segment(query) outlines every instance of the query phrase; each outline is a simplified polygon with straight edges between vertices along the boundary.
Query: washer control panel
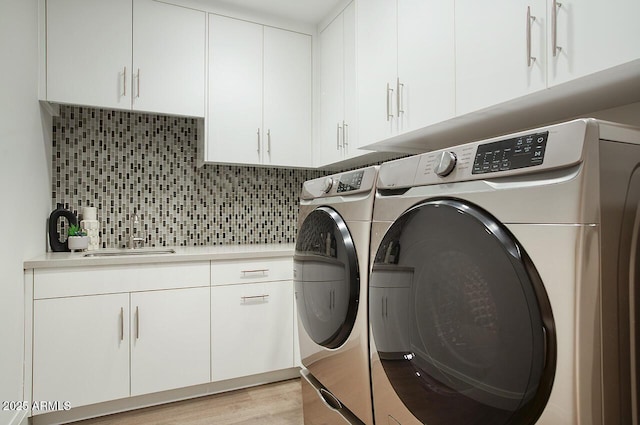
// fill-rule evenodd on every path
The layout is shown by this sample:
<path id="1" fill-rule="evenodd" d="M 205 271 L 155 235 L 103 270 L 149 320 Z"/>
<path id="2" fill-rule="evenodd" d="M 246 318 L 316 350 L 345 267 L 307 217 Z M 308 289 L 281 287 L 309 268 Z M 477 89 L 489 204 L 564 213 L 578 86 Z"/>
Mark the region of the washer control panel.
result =
<path id="1" fill-rule="evenodd" d="M 300 198 L 306 200 L 339 196 L 345 199 L 351 195 L 360 195 L 367 192 L 374 193 L 379 166 L 370 166 L 365 168 L 318 178 L 304 182 Z"/>
<path id="2" fill-rule="evenodd" d="M 549 132 L 544 132 L 525 135 L 514 138 L 478 145 L 473 165 L 472 174 L 481 174 L 522 168 L 540 165 L 543 163 Z"/>
<path id="3" fill-rule="evenodd" d="M 361 187 L 364 175 L 364 170 L 361 170 L 353 172 L 347 173 L 341 175 L 338 184 L 337 193 L 349 192 L 360 189 Z"/>

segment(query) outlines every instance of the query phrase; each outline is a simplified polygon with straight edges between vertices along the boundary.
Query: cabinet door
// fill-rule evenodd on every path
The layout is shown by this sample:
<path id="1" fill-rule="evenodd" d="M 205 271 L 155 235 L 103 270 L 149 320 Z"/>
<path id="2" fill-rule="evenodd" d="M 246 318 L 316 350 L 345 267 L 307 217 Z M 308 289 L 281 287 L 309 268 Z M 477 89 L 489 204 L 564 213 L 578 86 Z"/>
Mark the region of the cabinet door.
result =
<path id="1" fill-rule="evenodd" d="M 251 284 L 241 284 L 213 287 L 211 292 L 212 324 L 211 330 L 212 352 L 212 381 L 217 381 L 293 367 L 293 293 L 291 281 Z"/>
<path id="2" fill-rule="evenodd" d="M 357 22 L 356 26 L 357 54 L 358 108 L 358 129 L 359 145 L 364 146 L 388 138 L 397 131 L 396 124 L 395 97 L 397 78 L 397 10 L 396 1 L 383 0 L 358 1 L 356 10 Z"/>
<path id="3" fill-rule="evenodd" d="M 344 68 L 344 120 L 347 126 L 344 130 L 344 149 L 346 158 L 353 158 L 368 153 L 368 151 L 358 149 L 360 145 L 358 132 L 357 99 L 356 62 L 356 8 L 355 1 L 352 1 L 343 12 L 343 34 Z"/>
<path id="4" fill-rule="evenodd" d="M 33 400 L 69 401 L 72 407 L 80 406 L 122 398 L 129 396 L 129 294 L 113 294 L 109 295 L 34 300 L 33 367 Z"/>
<path id="5" fill-rule="evenodd" d="M 131 108 L 131 88 L 130 84 L 132 49 L 132 0 L 47 0 L 46 7 L 47 56 L 46 60 L 47 76 L 47 101 L 68 103 L 118 109 Z"/>
<path id="6" fill-rule="evenodd" d="M 317 162 L 322 165 L 340 161 L 343 155 L 343 127 L 345 119 L 344 108 L 344 95 L 345 89 L 344 84 L 345 80 L 344 75 L 345 52 L 344 45 L 344 19 L 342 13 L 320 33 L 320 125 Z"/>
<path id="7" fill-rule="evenodd" d="M 204 12 L 150 0 L 134 0 L 133 19 L 133 80 L 134 86 L 133 109 L 150 112 L 199 117 L 204 117 L 205 89 L 205 66 L 206 18 Z"/>
<path id="8" fill-rule="evenodd" d="M 263 58 L 263 26 L 240 20 L 209 14 L 209 50 L 207 139 L 206 160 L 213 162 L 260 164 L 262 160 L 261 134 L 262 130 Z"/>
<path id="9" fill-rule="evenodd" d="M 640 3 L 636 0 L 586 1 L 571 0 L 555 2 L 556 8 L 554 12 L 554 1 L 548 0 L 548 47 L 550 65 L 549 70 L 549 87 L 583 76 L 632 61 L 640 58 L 640 26 L 637 21 L 640 14 Z M 553 35 L 554 27 L 552 23 L 555 12 L 557 17 L 557 54 L 553 57 Z"/>
<path id="10" fill-rule="evenodd" d="M 210 310 L 209 303 L 210 287 L 193 288 L 131 293 L 131 396 L 133 396 L 210 382 Z"/>
<path id="11" fill-rule="evenodd" d="M 430 0 L 399 0 L 398 5 L 398 67 L 397 106 L 399 121 L 399 131 L 402 133 L 424 127 L 454 117 L 455 113 L 455 71 L 454 6 L 453 2 Z"/>
<path id="12" fill-rule="evenodd" d="M 270 27 L 264 27 L 264 132 L 266 147 L 263 162 L 268 165 L 305 167 L 312 166 L 311 120 L 312 102 L 312 75 L 311 36 Z"/>
<path id="13" fill-rule="evenodd" d="M 409 325 L 410 297 L 410 288 L 396 287 L 397 288 L 370 287 L 370 306 L 369 313 L 372 326 L 377 330 L 375 343 L 377 351 L 388 352 L 406 352 L 410 350 Z M 397 329 L 407 330 L 405 334 L 397 332 Z"/>
<path id="14" fill-rule="evenodd" d="M 497 0 L 488 8 L 485 3 L 470 0 L 456 0 L 455 5 L 456 96 L 456 109 L 458 116 L 507 101 L 546 88 L 546 60 L 544 47 L 545 0 Z M 535 59 L 530 66 L 527 56 L 527 6 L 535 20 L 530 21 L 531 43 L 531 54 Z"/>

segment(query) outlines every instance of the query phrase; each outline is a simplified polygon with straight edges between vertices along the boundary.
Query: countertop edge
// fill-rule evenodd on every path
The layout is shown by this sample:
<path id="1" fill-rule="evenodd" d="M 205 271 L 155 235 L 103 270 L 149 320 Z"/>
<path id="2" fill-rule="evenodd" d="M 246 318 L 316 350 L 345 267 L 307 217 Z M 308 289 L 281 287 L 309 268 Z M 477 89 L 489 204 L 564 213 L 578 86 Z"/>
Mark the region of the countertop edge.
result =
<path id="1" fill-rule="evenodd" d="M 86 252 L 72 253 L 48 253 L 30 260 L 24 261 L 23 266 L 24 270 L 29 270 L 51 268 L 89 267 L 115 265 L 129 265 L 207 261 L 226 261 L 252 259 L 261 259 L 293 257 L 295 244 L 264 244 L 262 245 L 221 245 L 205 247 L 161 247 L 174 249 L 177 253 L 171 254 L 150 254 L 130 256 L 92 257 L 83 257 Z"/>

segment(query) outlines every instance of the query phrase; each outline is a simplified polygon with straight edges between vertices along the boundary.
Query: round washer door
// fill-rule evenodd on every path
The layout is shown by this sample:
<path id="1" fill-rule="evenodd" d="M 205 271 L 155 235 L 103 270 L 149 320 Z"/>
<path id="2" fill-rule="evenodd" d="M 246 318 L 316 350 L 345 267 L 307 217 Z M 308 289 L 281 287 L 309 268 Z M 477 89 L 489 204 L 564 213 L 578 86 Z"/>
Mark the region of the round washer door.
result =
<path id="1" fill-rule="evenodd" d="M 428 425 L 474 425 L 532 424 L 539 417 L 549 396 L 555 368 L 555 334 L 549 301 L 539 276 L 522 247 L 505 226 L 479 207 L 457 199 L 437 199 L 425 202 L 406 211 L 388 230 L 377 251 L 369 282 L 369 315 L 375 346 L 385 373 L 400 399 L 418 420 Z"/>
<path id="2" fill-rule="evenodd" d="M 329 348 L 337 348 L 346 341 L 354 326 L 358 306 L 360 283 L 356 251 L 353 241 L 346 224 L 340 215 L 334 210 L 328 207 L 319 207 L 310 213 L 303 222 L 298 233 L 294 257 L 294 278 L 296 302 L 299 316 L 306 332 L 316 344 Z"/>

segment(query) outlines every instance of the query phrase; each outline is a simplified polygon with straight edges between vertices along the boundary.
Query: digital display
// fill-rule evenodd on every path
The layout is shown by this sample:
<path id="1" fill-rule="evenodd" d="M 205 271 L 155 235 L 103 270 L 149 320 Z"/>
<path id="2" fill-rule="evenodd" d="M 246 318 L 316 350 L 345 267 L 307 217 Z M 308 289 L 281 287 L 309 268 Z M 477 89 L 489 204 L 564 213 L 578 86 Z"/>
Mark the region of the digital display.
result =
<path id="1" fill-rule="evenodd" d="M 350 191 L 360 189 L 362 182 L 364 174 L 364 169 L 359 171 L 346 174 L 343 174 L 340 178 L 337 190 L 338 193 Z"/>
<path id="2" fill-rule="evenodd" d="M 549 132 L 543 132 L 522 136 L 515 138 L 479 145 L 476 152 L 472 174 L 479 174 L 510 170 L 540 165 L 543 163 L 548 136 Z"/>

